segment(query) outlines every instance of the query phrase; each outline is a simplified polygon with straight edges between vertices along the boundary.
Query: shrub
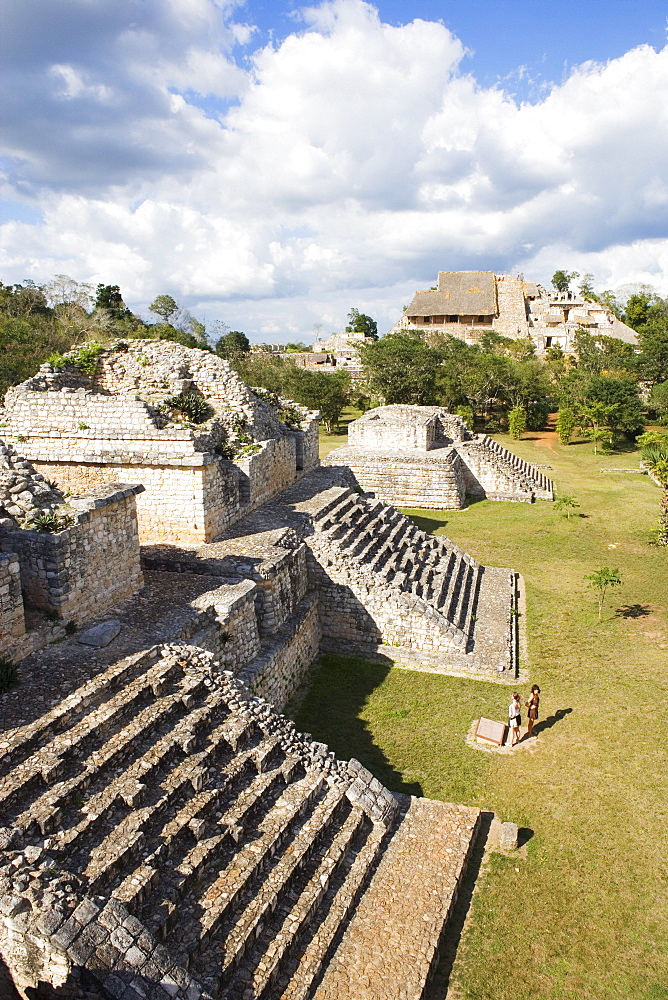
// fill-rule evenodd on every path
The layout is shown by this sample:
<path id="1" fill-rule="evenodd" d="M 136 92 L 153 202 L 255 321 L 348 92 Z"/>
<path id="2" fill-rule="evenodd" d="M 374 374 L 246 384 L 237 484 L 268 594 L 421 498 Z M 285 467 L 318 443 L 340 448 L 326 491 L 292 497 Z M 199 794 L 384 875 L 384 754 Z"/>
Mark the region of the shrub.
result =
<path id="1" fill-rule="evenodd" d="M 556 428 L 560 443 L 566 445 L 570 443 L 577 421 L 574 411 L 571 408 L 565 407 L 559 410 L 556 422 Z"/>
<path id="2" fill-rule="evenodd" d="M 171 409 L 176 410 L 184 415 L 195 424 L 199 424 L 203 423 L 212 416 L 213 410 L 209 403 L 200 395 L 196 393 L 181 393 L 176 396 L 168 398 L 164 400 L 164 405 Z"/>
<path id="3" fill-rule="evenodd" d="M 42 533 L 58 533 L 65 530 L 74 524 L 74 516 L 67 514 L 59 515 L 56 513 L 43 513 L 34 518 L 29 525 L 30 529 Z"/>
<path id="4" fill-rule="evenodd" d="M 95 374 L 97 367 L 99 355 L 105 350 L 102 344 L 92 342 L 77 349 L 73 362 L 74 366 L 84 373 L 91 375 Z"/>
<path id="5" fill-rule="evenodd" d="M 18 672 L 18 667 L 11 661 L 4 658 L 0 658 L 0 693 L 5 693 L 19 684 Z"/>
<path id="6" fill-rule="evenodd" d="M 508 413 L 508 423 L 510 436 L 514 439 L 519 440 L 526 429 L 527 420 L 526 417 L 526 411 L 521 407 L 515 407 Z"/>
<path id="7" fill-rule="evenodd" d="M 278 419 L 291 429 L 295 430 L 299 430 L 301 426 L 302 415 L 296 407 L 288 405 L 278 411 Z"/>
<path id="8" fill-rule="evenodd" d="M 469 406 L 464 405 L 456 408 L 455 413 L 462 418 L 472 431 L 474 427 L 474 414 L 472 408 Z"/>

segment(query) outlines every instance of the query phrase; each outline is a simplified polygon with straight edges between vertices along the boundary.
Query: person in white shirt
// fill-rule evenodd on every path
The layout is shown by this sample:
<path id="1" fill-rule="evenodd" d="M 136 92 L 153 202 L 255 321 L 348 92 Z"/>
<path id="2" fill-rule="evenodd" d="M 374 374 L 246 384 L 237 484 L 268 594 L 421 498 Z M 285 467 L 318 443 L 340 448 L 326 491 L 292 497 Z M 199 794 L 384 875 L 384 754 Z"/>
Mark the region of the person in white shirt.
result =
<path id="1" fill-rule="evenodd" d="M 519 741 L 520 737 L 521 715 L 520 698 L 519 693 L 513 693 L 513 699 L 508 710 L 509 722 L 509 726 L 511 730 L 511 746 L 515 746 Z"/>

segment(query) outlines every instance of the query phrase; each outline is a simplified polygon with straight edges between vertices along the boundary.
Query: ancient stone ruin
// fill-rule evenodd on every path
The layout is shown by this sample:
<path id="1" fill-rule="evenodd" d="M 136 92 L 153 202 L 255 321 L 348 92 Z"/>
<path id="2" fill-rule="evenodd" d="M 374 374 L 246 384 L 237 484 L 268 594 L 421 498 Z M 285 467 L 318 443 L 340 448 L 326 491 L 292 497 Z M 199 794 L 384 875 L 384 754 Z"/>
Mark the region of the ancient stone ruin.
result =
<path id="1" fill-rule="evenodd" d="M 390 405 L 374 408 L 348 425 L 348 445 L 332 450 L 326 460 L 327 465 L 348 467 L 364 490 L 397 506 L 413 508 L 460 509 L 466 505 L 466 496 L 518 502 L 531 502 L 536 499 L 553 500 L 553 484 L 536 466 L 519 458 L 487 435 L 472 433 L 461 418 L 435 406 Z"/>
<path id="2" fill-rule="evenodd" d="M 80 369 L 76 351 L 71 352 L 68 364 L 59 370 L 44 364 L 37 376 L 8 391 L 5 400 L 6 437 L 30 461 L 36 471 L 66 490 L 77 493 L 107 481 L 141 482 L 145 491 L 136 503 L 141 541 L 211 541 L 229 524 L 291 484 L 318 461 L 317 421 L 301 407 L 299 427 L 283 425 L 273 408 L 260 400 L 224 361 L 211 353 L 166 342 L 124 340 L 98 355 L 92 374 Z M 196 423 L 172 403 L 186 396 L 202 399 L 204 421 Z"/>
<path id="3" fill-rule="evenodd" d="M 556 346 L 569 353 L 572 349 L 576 330 L 584 330 L 594 335 L 610 336 L 634 345 L 638 343 L 635 331 L 619 320 L 607 306 L 571 291 L 559 292 L 525 279 L 523 275 L 496 274 L 492 271 L 444 271 L 438 273 L 437 286 L 428 290 L 417 291 L 401 317 L 390 332 L 415 329 L 425 336 L 447 334 L 472 343 L 478 343 L 483 333 L 490 330 L 510 338 L 531 338 L 539 355 Z"/>
<path id="4" fill-rule="evenodd" d="M 343 762 L 280 715 L 322 649 L 391 659 L 410 667 L 512 682 L 517 672 L 519 574 L 482 565 L 443 536 L 427 535 L 380 496 L 368 497 L 347 465 L 319 467 L 315 415 L 272 407 L 244 385 L 220 359 L 172 344 L 136 341 L 101 352 L 91 373 L 78 370 L 76 351 L 61 371 L 46 369 L 7 395 L 0 542 L 2 654 L 21 662 L 22 686 L 0 696 L 0 951 L 20 996 L 70 998 L 283 1000 L 391 1000 L 422 997 L 435 964 L 479 820 L 477 810 L 392 794 L 356 761 Z M 455 418 L 436 408 L 402 425 L 407 454 L 450 453 L 449 468 L 469 468 L 461 454 L 488 449 Z M 535 475 L 505 472 L 517 493 L 539 489 Z M 202 424 L 177 407 L 184 395 L 198 396 Z M 358 421 L 370 444 L 384 440 L 379 421 Z M 68 519 L 42 531 L 43 517 Z"/>

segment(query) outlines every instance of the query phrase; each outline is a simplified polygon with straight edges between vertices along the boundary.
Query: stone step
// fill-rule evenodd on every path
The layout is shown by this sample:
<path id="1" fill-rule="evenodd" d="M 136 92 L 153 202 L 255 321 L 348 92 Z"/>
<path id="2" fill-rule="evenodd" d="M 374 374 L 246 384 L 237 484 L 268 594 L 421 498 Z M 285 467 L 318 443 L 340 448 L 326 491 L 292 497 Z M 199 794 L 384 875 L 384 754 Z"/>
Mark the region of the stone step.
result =
<path id="1" fill-rule="evenodd" d="M 231 928 L 221 927 L 220 966 L 221 980 L 226 983 L 222 996 L 233 997 L 243 982 L 245 988 L 254 978 L 261 982 L 266 965 L 266 949 L 273 942 L 282 946 L 283 953 L 299 929 L 299 923 L 307 918 L 313 902 L 312 895 L 303 896 L 298 883 L 300 879 L 307 885 L 316 870 L 325 888 L 331 876 L 331 870 L 365 818 L 360 811 L 352 811 L 341 788 L 330 789 L 292 840 L 288 851 L 279 858 L 252 899 L 246 905 L 242 899 L 243 912 L 234 920 Z M 292 912 L 296 918 L 284 932 L 282 942 L 279 937 L 282 923 L 280 910 L 286 901 L 286 915 Z M 241 963 L 242 968 L 234 972 Z"/>
<path id="2" fill-rule="evenodd" d="M 334 514 L 338 516 L 346 512 L 352 506 L 353 498 L 356 496 L 350 488 L 344 487 L 340 487 L 327 492 L 332 494 L 323 505 L 312 513 L 313 520 L 322 528 L 324 521 L 331 521 Z"/>
<path id="3" fill-rule="evenodd" d="M 99 892 L 113 881 L 119 882 L 117 874 L 126 856 L 125 852 L 119 850 L 119 841 L 132 840 L 135 846 L 134 855 L 139 855 L 139 844 L 144 842 L 166 813 L 174 814 L 184 804 L 186 813 L 192 812 L 189 800 L 194 792 L 200 792 L 208 777 L 207 772 L 208 766 L 216 763 L 216 758 L 228 745 L 220 739 L 216 746 L 209 747 L 208 752 L 191 755 L 182 766 L 178 767 L 165 777 L 158 789 L 152 789 L 152 800 L 147 807 L 134 810 L 90 855 L 90 859 L 83 873 L 90 881 L 91 891 Z M 267 754 L 271 753 L 279 741 L 268 741 Z M 253 755 L 254 763 L 257 765 L 257 749 Z M 183 817 L 179 815 L 178 821 L 183 827 Z M 196 813 L 190 816 L 189 822 L 196 817 Z M 213 796 L 203 796 L 207 801 Z"/>
<path id="4" fill-rule="evenodd" d="M 258 889 L 255 882 L 263 872 L 272 867 L 272 861 L 287 847 L 292 851 L 296 832 L 306 813 L 310 815 L 325 791 L 325 783 L 321 774 L 308 774 L 305 778 L 287 785 L 255 828 L 252 837 L 232 855 L 227 865 L 214 873 L 209 885 L 200 881 L 196 899 L 190 904 L 180 905 L 176 920 L 169 921 L 165 926 L 167 933 L 174 932 L 172 944 L 181 961 L 189 966 L 201 956 L 206 960 L 215 949 L 216 976 L 229 965 L 225 957 L 227 947 L 226 935 L 235 941 L 234 955 L 241 945 L 236 926 L 237 919 L 243 923 L 244 902 L 252 908 Z M 322 816 L 322 809 L 316 809 L 317 814 Z M 245 940 L 245 931 L 241 935 L 241 940 Z"/>
<path id="5" fill-rule="evenodd" d="M 220 906 L 235 903 L 233 880 L 237 879 L 235 892 L 240 892 L 274 842 L 290 833 L 290 824 L 283 831 L 274 831 L 274 839 L 255 837 L 246 856 L 238 846 L 256 821 L 259 813 L 273 812 L 276 802 L 285 797 L 299 800 L 294 812 L 297 816 L 322 784 L 322 776 L 308 777 L 292 782 L 299 765 L 295 760 L 288 760 L 275 771 L 260 775 L 247 790 L 238 796 L 234 804 L 218 821 L 220 832 L 195 845 L 175 868 L 170 883 L 169 897 L 156 913 L 148 913 L 145 905 L 142 917 L 153 932 L 167 939 L 176 926 L 178 941 L 185 947 L 187 943 L 199 947 L 191 934 L 186 941 L 185 931 L 189 928 L 193 911 L 201 910 L 200 899 L 216 899 L 223 891 L 221 885 L 225 873 L 229 879 L 226 897 L 218 900 Z M 254 862 L 252 870 L 242 867 L 249 858 Z M 229 857 L 222 855 L 221 846 L 227 844 Z M 218 864 L 228 862 L 222 875 L 218 870 Z M 190 903 L 186 898 L 192 891 L 196 894 Z"/>
<path id="6" fill-rule="evenodd" d="M 76 839 L 98 824 L 101 816 L 108 812 L 117 796 L 117 784 L 114 780 L 114 773 L 122 764 L 124 775 L 131 760 L 142 754 L 145 741 L 162 733 L 170 733 L 165 745 L 173 744 L 172 732 L 187 712 L 180 693 L 163 697 L 158 703 L 151 702 L 109 741 L 92 748 L 78 767 L 78 773 L 47 791 L 41 799 L 37 799 L 17 821 L 20 826 L 31 814 L 44 833 L 51 832 L 57 824 L 59 828 L 59 850 L 70 852 Z M 67 811 L 82 812 L 85 803 L 86 815 L 67 830 L 66 824 Z M 101 735 L 98 727 L 86 742 L 90 745 L 93 741 L 93 735 Z M 94 789 L 101 786 L 102 790 L 97 794 Z"/>
<path id="7" fill-rule="evenodd" d="M 40 719 L 33 725 L 20 728 L 10 739 L 10 745 L 0 756 L 0 778 L 17 769 L 20 764 L 39 751 L 44 749 L 60 734 L 72 728 L 92 711 L 119 691 L 131 686 L 138 676 L 144 677 L 147 669 L 146 654 L 142 653 L 119 661 L 80 689 L 66 698 L 47 715 L 48 722 L 44 723 Z"/>
<path id="8" fill-rule="evenodd" d="M 91 713 L 78 721 L 68 730 L 68 746 L 54 755 L 50 742 L 35 753 L 30 763 L 32 774 L 28 776 L 20 766 L 0 781 L 0 822 L 11 826 L 15 819 L 16 802 L 20 799 L 24 809 L 30 804 L 30 795 L 38 796 L 47 784 L 52 784 L 54 780 L 66 778 L 68 769 L 78 771 L 81 766 L 79 761 L 88 757 L 96 745 L 101 745 L 114 734 L 123 732 L 131 726 L 133 717 L 144 712 L 157 699 L 152 689 L 161 690 L 178 672 L 176 665 L 171 665 L 166 669 L 164 664 L 159 668 L 155 667 L 131 682 L 126 690 L 118 692 Z M 42 774 L 45 778 L 41 779 L 36 776 Z"/>
<path id="9" fill-rule="evenodd" d="M 264 789 L 264 778 L 258 779 L 258 773 L 254 765 L 252 750 L 247 750 L 236 755 L 218 781 L 218 787 L 199 794 L 187 802 L 174 818 L 165 817 L 162 827 L 156 831 L 157 846 L 144 860 L 139 870 L 146 869 L 135 884 L 134 872 L 130 872 L 113 893 L 131 905 L 134 912 L 142 912 L 147 919 L 152 919 L 156 927 L 162 926 L 160 920 L 154 919 L 158 910 L 163 911 L 155 896 L 151 897 L 151 871 L 165 869 L 167 859 L 172 870 L 176 871 L 181 862 L 184 867 L 170 881 L 171 895 L 168 900 L 180 899 L 179 893 L 188 891 L 191 882 L 197 881 L 199 869 L 207 863 L 206 854 L 202 852 L 191 824 L 208 803 L 214 801 L 219 810 L 222 802 L 241 792 L 253 781 L 261 781 Z M 229 828 L 225 828 L 225 816 L 221 813 L 222 818 L 218 822 L 221 832 L 216 836 L 209 837 L 206 842 L 209 854 L 213 855 L 223 841 L 231 841 Z M 165 894 L 162 879 L 159 887 L 160 899 Z M 172 909 L 168 906 L 164 912 L 166 917 Z M 189 868 L 191 878 L 187 878 Z M 247 800 L 249 806 L 253 800 Z"/>
<path id="10" fill-rule="evenodd" d="M 324 852 L 318 847 L 315 858 L 302 874 L 300 886 L 293 884 L 286 900 L 264 909 L 267 917 L 262 930 L 252 950 L 244 955 L 239 970 L 221 993 L 221 1000 L 233 1000 L 250 987 L 258 997 L 265 995 L 276 981 L 292 949 L 303 932 L 309 928 L 320 906 L 331 887 L 333 890 L 336 876 L 346 865 L 347 855 L 353 853 L 356 842 L 367 835 L 370 824 L 361 810 L 355 807 L 350 810 Z M 285 871 L 282 884 L 287 884 L 291 873 Z M 317 841 L 315 837 L 310 849 L 313 854 Z M 263 886 L 263 895 L 268 895 Z"/>
<path id="11" fill-rule="evenodd" d="M 365 887 L 368 876 L 380 855 L 386 835 L 386 830 L 377 824 L 371 830 L 366 840 L 352 856 L 340 885 L 334 884 L 329 887 L 316 918 L 312 920 L 297 947 L 293 949 L 293 954 L 275 982 L 270 984 L 270 992 L 265 990 L 258 1000 L 308 1000 L 314 983 L 324 967 L 335 946 L 337 938 L 342 932 Z"/>

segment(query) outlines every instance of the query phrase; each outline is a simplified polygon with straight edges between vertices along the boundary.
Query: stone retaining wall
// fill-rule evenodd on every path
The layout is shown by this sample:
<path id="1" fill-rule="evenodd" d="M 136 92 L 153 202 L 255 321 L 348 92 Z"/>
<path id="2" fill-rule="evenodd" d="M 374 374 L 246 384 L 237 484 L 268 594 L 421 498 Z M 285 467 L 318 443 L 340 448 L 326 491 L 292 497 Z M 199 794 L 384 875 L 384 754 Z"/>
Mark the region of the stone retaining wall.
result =
<path id="1" fill-rule="evenodd" d="M 53 612 L 58 618 L 83 623 L 137 592 L 143 584 L 140 562 L 135 496 L 143 487 L 108 483 L 107 487 L 70 500 L 70 506 L 77 510 L 73 526 L 56 534 L 41 533 L 31 530 L 1 530 L 0 545 L 4 553 L 16 553 L 20 566 L 22 588 L 30 604 L 39 609 Z"/>
<path id="2" fill-rule="evenodd" d="M 11 659 L 15 656 L 16 648 L 19 641 L 25 634 L 25 622 L 19 563 L 16 554 L 12 552 L 2 552 L 0 556 L 0 656 L 6 656 Z"/>
<path id="3" fill-rule="evenodd" d="M 427 452 L 370 452 L 350 447 L 345 447 L 334 450 L 323 464 L 339 465 L 349 467 L 365 491 L 373 493 L 375 497 L 392 503 L 398 507 L 434 509 L 459 509 L 465 506 L 466 486 L 461 460 L 455 448 L 450 448 Z"/>

